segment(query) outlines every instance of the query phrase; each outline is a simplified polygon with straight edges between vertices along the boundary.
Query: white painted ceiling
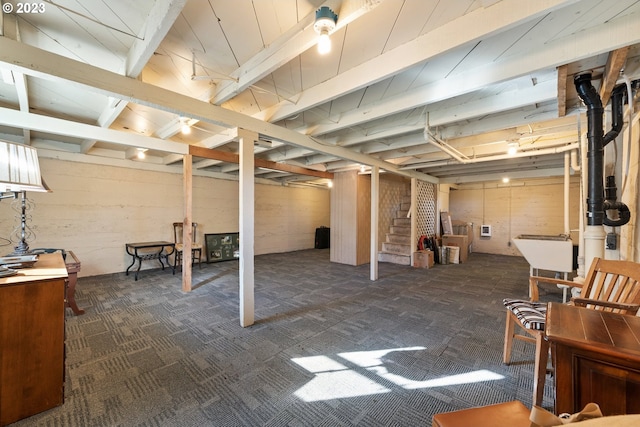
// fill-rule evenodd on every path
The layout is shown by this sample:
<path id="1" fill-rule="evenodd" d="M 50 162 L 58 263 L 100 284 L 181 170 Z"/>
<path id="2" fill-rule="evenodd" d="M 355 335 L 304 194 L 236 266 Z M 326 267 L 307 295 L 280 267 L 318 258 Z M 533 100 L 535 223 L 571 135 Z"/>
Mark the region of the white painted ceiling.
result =
<path id="1" fill-rule="evenodd" d="M 621 82 L 640 78 L 640 0 L 240 0 L 41 0 L 29 3 L 3 0 L 0 45 L 0 67 L 6 80 L 0 80 L 0 138 L 37 146 L 40 156 L 102 163 L 135 162 L 136 167 L 180 168 L 186 144 L 237 154 L 237 126 L 260 133 L 260 141 L 255 147 L 255 158 L 314 170 L 334 172 L 375 165 L 388 172 L 450 183 L 561 175 L 565 149 L 578 141 L 579 118 L 585 128 L 584 111 L 573 86 L 573 76 L 589 71 L 598 89 L 604 79 Z M 332 50 L 325 56 L 316 52 L 315 10 L 326 5 L 338 14 L 337 27 L 331 34 Z M 238 165 L 232 162 L 194 157 L 194 172 L 213 176 L 238 175 Z M 322 178 L 258 167 L 255 176 L 287 183 L 325 183 Z M 509 143 L 518 145 L 519 154 L 512 158 L 505 155 Z M 180 133 L 181 119 L 192 125 L 190 135 Z M 138 148 L 147 149 L 145 160 L 135 159 Z M 606 62 L 617 58 L 620 65 L 607 70 Z"/>

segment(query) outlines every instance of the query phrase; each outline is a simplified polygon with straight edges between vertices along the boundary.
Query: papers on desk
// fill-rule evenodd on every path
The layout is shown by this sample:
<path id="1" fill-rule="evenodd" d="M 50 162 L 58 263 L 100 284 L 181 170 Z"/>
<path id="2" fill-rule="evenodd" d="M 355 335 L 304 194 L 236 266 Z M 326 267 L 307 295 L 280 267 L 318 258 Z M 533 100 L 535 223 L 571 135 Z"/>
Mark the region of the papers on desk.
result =
<path id="1" fill-rule="evenodd" d="M 33 266 L 38 259 L 38 255 L 21 255 L 19 256 L 10 256 L 0 257 L 0 266 L 6 268 L 10 269 L 15 268 L 29 268 Z M 1 277 L 5 276 L 0 276 Z"/>
<path id="2" fill-rule="evenodd" d="M 13 269 L 2 266 L 0 266 L 0 278 L 12 276 L 18 273 L 18 271 Z"/>

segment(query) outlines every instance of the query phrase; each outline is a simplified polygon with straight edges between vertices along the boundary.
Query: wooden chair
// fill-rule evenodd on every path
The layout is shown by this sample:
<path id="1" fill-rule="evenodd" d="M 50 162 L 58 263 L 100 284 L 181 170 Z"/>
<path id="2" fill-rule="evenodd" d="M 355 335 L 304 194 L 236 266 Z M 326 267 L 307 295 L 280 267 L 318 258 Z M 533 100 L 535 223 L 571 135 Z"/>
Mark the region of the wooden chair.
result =
<path id="1" fill-rule="evenodd" d="M 174 270 L 182 262 L 183 244 L 183 223 L 179 222 L 173 222 L 175 250 L 174 263 Z M 197 242 L 197 223 L 192 222 L 192 265 L 194 265 L 197 258 L 199 268 L 201 268 L 202 249 L 202 245 Z"/>
<path id="2" fill-rule="evenodd" d="M 531 301 L 514 299 L 507 299 L 503 301 L 507 308 L 503 360 L 505 364 L 510 364 L 513 338 L 536 343 L 534 376 L 533 405 L 542 405 L 549 349 L 549 345 L 544 335 L 547 304 L 538 302 L 539 291 L 538 284 L 544 282 L 552 284 L 559 284 L 582 288 L 580 297 L 572 298 L 570 303 L 598 310 L 610 311 L 625 314 L 635 315 L 640 307 L 640 264 L 628 261 L 617 261 L 594 258 L 592 264 L 583 284 L 565 280 L 548 277 L 530 276 L 530 291 Z M 515 325 L 521 328 L 527 335 L 515 334 Z"/>

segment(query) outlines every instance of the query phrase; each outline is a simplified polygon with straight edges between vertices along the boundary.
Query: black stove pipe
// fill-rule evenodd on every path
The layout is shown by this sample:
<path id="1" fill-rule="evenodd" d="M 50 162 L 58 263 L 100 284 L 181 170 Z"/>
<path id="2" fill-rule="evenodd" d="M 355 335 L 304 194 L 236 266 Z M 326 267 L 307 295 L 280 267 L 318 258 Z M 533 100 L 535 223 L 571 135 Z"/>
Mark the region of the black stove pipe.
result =
<path id="1" fill-rule="evenodd" d="M 615 88 L 612 94 L 612 128 L 605 136 L 603 129 L 603 119 L 604 109 L 599 95 L 591 83 L 591 74 L 587 73 L 575 76 L 574 83 L 578 94 L 587 107 L 588 130 L 587 137 L 588 147 L 587 156 L 588 178 L 587 213 L 587 225 L 599 225 L 620 226 L 630 222 L 630 211 L 624 203 L 613 200 L 605 200 L 603 179 L 604 169 L 604 146 L 617 137 L 622 128 L 623 122 L 623 103 L 625 86 L 621 85 Z M 606 210 L 619 210 L 619 220 L 612 220 L 606 217 Z"/>
<path id="2" fill-rule="evenodd" d="M 588 179 L 587 210 L 587 225 L 603 225 L 605 215 L 604 210 L 603 160 L 604 156 L 603 116 L 604 110 L 600 97 L 596 90 L 591 83 L 591 73 L 574 76 L 574 83 L 578 94 L 587 107 L 588 130 L 587 137 L 588 150 L 587 155 Z"/>
<path id="3" fill-rule="evenodd" d="M 604 135 L 603 147 L 616 138 L 622 129 L 623 125 L 623 110 L 624 98 L 626 91 L 626 86 L 622 84 L 614 87 L 611 97 L 612 119 L 612 129 Z"/>

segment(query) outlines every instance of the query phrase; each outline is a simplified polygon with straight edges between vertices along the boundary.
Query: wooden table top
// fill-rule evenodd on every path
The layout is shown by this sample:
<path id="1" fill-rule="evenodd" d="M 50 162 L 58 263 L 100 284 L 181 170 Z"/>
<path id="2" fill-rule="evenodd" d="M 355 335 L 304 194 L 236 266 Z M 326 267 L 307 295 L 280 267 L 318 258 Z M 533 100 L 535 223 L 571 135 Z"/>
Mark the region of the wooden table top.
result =
<path id="1" fill-rule="evenodd" d="M 18 274 L 11 276 L 0 278 L 0 286 L 5 285 L 9 285 L 31 281 L 39 280 L 52 279 L 63 277 L 68 277 L 67 270 L 61 253 L 46 253 L 38 255 L 38 261 L 32 266 L 34 267 L 18 269 Z"/>
<path id="2" fill-rule="evenodd" d="M 557 342 L 588 350 L 630 359 L 640 361 L 640 317 L 629 315 L 624 315 L 565 304 L 557 303 L 550 303 L 547 312 L 546 329 L 545 333 L 551 343 Z"/>

